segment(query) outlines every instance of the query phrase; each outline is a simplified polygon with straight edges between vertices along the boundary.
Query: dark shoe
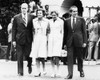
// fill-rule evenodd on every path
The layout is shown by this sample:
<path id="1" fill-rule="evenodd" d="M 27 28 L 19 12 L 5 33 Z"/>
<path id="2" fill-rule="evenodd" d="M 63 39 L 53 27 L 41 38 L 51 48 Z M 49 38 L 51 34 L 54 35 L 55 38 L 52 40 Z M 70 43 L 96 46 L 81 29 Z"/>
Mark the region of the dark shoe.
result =
<path id="1" fill-rule="evenodd" d="M 33 76 L 36 77 L 40 77 L 41 75 L 41 73 L 38 74 Z"/>
<path id="2" fill-rule="evenodd" d="M 23 76 L 23 73 L 19 73 L 18 76 Z"/>
<path id="3" fill-rule="evenodd" d="M 28 67 L 28 73 L 31 74 L 32 72 L 32 67 L 30 67 L 32 66 Z"/>
<path id="4" fill-rule="evenodd" d="M 6 62 L 10 61 L 8 60 L 10 59 L 6 59 Z"/>
<path id="5" fill-rule="evenodd" d="M 96 59 L 93 59 L 93 61 L 96 61 Z"/>
<path id="6" fill-rule="evenodd" d="M 32 66 L 31 68 L 32 64 L 32 58 L 28 57 L 30 58 L 27 58 L 28 63 L 27 68 L 28 66 L 28 73 L 31 74 L 32 72 Z"/>
<path id="7" fill-rule="evenodd" d="M 85 61 L 88 61 L 87 57 L 86 59 L 85 57 Z"/>
<path id="8" fill-rule="evenodd" d="M 65 79 L 72 79 L 73 76 L 72 75 L 68 75 Z"/>
<path id="9" fill-rule="evenodd" d="M 80 77 L 84 77 L 85 76 L 83 71 L 81 72 L 80 73 Z"/>

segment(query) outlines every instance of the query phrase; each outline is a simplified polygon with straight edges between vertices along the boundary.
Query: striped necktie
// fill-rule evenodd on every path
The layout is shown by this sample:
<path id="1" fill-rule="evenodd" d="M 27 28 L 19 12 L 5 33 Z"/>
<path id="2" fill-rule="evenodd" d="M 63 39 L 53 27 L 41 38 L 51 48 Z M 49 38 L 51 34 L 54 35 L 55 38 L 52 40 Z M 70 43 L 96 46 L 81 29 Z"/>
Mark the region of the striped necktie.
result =
<path id="1" fill-rule="evenodd" d="M 26 16 L 24 14 L 23 20 L 26 27 L 27 22 L 26 24 Z"/>

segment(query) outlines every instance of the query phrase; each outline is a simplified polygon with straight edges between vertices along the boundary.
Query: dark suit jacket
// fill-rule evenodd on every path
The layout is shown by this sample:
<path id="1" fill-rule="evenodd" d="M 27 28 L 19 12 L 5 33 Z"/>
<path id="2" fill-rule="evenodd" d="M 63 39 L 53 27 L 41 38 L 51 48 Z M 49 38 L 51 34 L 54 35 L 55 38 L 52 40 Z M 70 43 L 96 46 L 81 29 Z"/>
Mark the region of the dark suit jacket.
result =
<path id="1" fill-rule="evenodd" d="M 27 25 L 26 27 L 22 18 L 22 14 L 19 14 L 14 17 L 14 18 L 12 30 L 12 41 L 17 41 L 15 42 L 21 45 L 24 45 L 26 43 L 31 43 L 33 39 L 33 28 L 32 19 L 36 16 L 34 16 L 30 14 L 26 15 L 28 16 L 28 18 L 27 22 L 28 20 Z"/>
<path id="2" fill-rule="evenodd" d="M 71 18 L 68 18 L 65 22 L 64 29 L 65 27 L 64 33 L 65 31 L 65 37 L 64 35 L 65 39 L 64 38 L 65 41 L 65 45 L 66 43 L 67 47 L 69 47 L 73 44 L 71 43 L 74 43 L 74 46 L 77 47 L 82 47 L 83 43 L 86 43 L 87 41 L 86 28 L 85 24 L 85 20 L 81 17 L 77 17 L 76 19 L 76 23 L 73 28 L 72 30 L 71 23 Z"/>

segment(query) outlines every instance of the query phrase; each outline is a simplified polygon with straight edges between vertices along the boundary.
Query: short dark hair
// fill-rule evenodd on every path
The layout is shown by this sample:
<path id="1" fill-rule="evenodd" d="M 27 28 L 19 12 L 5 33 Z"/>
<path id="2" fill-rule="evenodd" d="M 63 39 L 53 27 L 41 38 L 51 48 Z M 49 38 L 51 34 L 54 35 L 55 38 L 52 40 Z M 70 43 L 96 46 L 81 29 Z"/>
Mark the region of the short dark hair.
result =
<path id="1" fill-rule="evenodd" d="M 58 17 L 58 12 L 57 11 L 52 11 L 51 14 L 51 16 L 54 12 Z"/>
<path id="2" fill-rule="evenodd" d="M 74 11 L 71 9 L 76 8 L 77 8 L 78 11 L 78 7 L 74 5 L 70 7 L 69 12 L 70 12 Z"/>
<path id="3" fill-rule="evenodd" d="M 48 7 L 50 6 L 48 5 L 46 4 L 45 7 L 49 6 Z"/>
<path id="4" fill-rule="evenodd" d="M 45 10 L 43 10 L 44 9 L 40 8 L 38 10 L 37 8 L 36 15 L 37 17 L 38 11 L 42 11 L 44 17 L 45 15 Z"/>
<path id="5" fill-rule="evenodd" d="M 94 16 L 97 17 L 98 22 L 100 22 L 100 13 L 98 13 Z"/>

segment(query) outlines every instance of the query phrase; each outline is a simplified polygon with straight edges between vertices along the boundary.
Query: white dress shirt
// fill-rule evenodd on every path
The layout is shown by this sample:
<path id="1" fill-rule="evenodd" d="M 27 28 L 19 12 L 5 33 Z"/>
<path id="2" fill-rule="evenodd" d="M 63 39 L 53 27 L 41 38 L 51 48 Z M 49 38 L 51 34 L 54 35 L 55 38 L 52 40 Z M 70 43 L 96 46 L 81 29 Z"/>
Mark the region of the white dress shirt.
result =
<path id="1" fill-rule="evenodd" d="M 73 30 L 73 17 L 71 17 L 71 26 Z M 76 22 L 76 18 L 74 18 L 75 24 Z"/>

